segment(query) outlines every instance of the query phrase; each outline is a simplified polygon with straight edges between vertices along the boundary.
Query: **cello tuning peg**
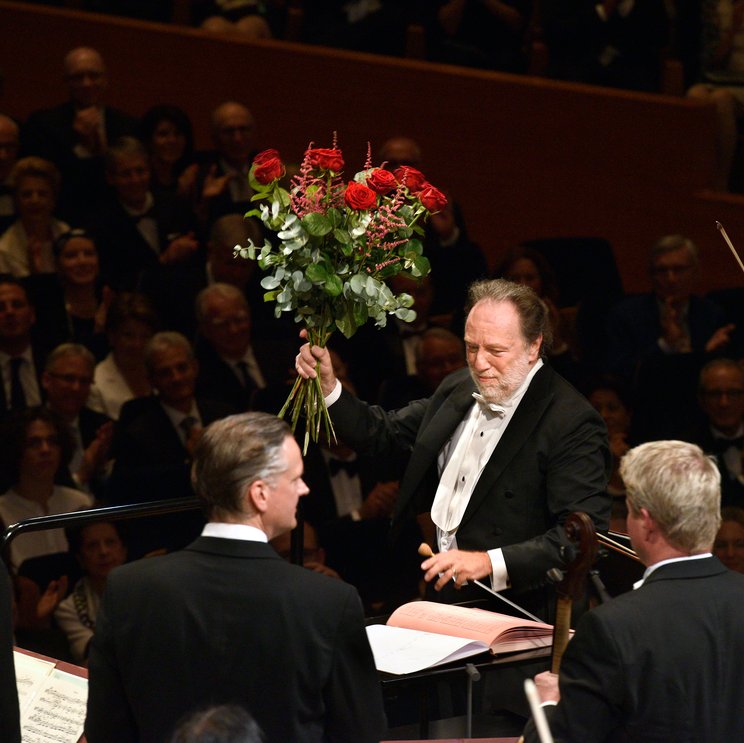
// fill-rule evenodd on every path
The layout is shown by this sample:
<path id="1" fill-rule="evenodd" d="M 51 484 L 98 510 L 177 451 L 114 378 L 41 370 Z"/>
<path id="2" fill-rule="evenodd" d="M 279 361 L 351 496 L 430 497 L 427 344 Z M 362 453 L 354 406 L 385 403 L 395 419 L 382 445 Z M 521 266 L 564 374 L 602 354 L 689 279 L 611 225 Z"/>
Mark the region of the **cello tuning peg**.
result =
<path id="1" fill-rule="evenodd" d="M 564 579 L 565 575 L 564 571 L 554 567 L 547 571 L 547 578 L 549 582 L 556 584 L 560 583 Z"/>

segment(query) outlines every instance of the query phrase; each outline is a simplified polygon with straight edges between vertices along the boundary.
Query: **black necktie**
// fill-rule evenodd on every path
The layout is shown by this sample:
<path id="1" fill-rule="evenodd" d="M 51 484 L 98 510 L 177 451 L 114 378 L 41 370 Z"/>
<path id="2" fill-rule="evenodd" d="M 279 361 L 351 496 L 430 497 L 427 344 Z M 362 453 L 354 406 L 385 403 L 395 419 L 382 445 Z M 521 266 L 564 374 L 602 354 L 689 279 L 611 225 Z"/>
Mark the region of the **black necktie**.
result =
<path id="1" fill-rule="evenodd" d="M 11 386 L 10 409 L 14 411 L 26 408 L 26 398 L 20 376 L 20 366 L 24 363 L 25 359 L 21 357 L 15 357 L 10 359 Z"/>
<path id="2" fill-rule="evenodd" d="M 238 362 L 237 361 L 236 366 L 239 371 L 239 375 L 242 385 L 246 390 L 250 390 L 255 387 L 255 385 L 249 373 L 247 361 L 242 360 Z"/>
<path id="3" fill-rule="evenodd" d="M 180 421 L 179 426 L 184 435 L 185 441 L 188 443 L 192 429 L 198 424 L 198 420 L 193 416 L 187 416 Z"/>
<path id="4" fill-rule="evenodd" d="M 343 460 L 335 458 L 331 458 L 328 462 L 329 470 L 332 478 L 341 471 L 345 471 L 350 478 L 358 474 L 359 469 L 357 460 Z"/>

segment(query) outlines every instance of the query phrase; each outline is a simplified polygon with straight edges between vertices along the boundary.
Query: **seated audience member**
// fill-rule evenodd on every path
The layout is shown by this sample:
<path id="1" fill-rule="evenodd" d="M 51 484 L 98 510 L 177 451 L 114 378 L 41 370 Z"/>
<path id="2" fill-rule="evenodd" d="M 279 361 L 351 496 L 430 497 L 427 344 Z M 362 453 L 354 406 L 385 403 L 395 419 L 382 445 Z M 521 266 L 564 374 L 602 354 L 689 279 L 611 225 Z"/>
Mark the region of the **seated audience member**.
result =
<path id="1" fill-rule="evenodd" d="M 479 0 L 439 0 L 425 5 L 430 9 L 427 25 L 429 48 L 428 58 L 434 61 L 473 67 L 513 72 L 526 72 L 525 41 L 525 32 L 532 13 L 532 0 L 502 0 L 492 3 L 484 3 Z"/>
<path id="2" fill-rule="evenodd" d="M 272 38 L 271 21 L 275 22 L 279 20 L 278 16 L 280 3 L 274 0 L 267 3 L 256 0 L 194 0 L 191 5 L 192 23 L 206 31 L 223 33 L 236 32 L 249 39 L 263 39 Z"/>
<path id="3" fill-rule="evenodd" d="M 629 389 L 621 378 L 605 375 L 591 381 L 587 387 L 587 398 L 603 419 L 607 428 L 612 460 L 612 469 L 606 490 L 612 498 L 612 509 L 610 519 L 610 530 L 627 533 L 627 516 L 626 489 L 619 472 L 621 459 L 629 449 L 628 437 L 630 432 L 632 409 Z"/>
<path id="4" fill-rule="evenodd" d="M 415 351 L 416 372 L 400 379 L 383 380 L 379 396 L 379 403 L 384 409 L 391 410 L 402 407 L 414 400 L 430 397 L 447 375 L 465 366 L 465 353 L 463 341 L 448 329 L 432 327 L 425 331 L 421 336 Z"/>
<path id="5" fill-rule="evenodd" d="M 179 724 L 173 734 L 169 739 L 167 743 L 264 743 L 265 739 L 262 732 L 252 715 L 242 707 L 235 705 L 219 705 L 191 714 Z"/>
<path id="6" fill-rule="evenodd" d="M 744 46 L 744 14 L 741 3 L 734 0 L 720 0 L 716 2 L 701 3 L 702 39 L 702 80 L 691 87 L 687 93 L 688 97 L 714 104 L 716 111 L 716 164 L 714 186 L 717 190 L 727 191 L 739 137 L 739 122 L 744 115 L 744 56 L 741 51 Z"/>
<path id="7" fill-rule="evenodd" d="M 695 445 L 677 441 L 654 441 L 630 450 L 623 459 L 620 471 L 628 490 L 628 524 L 632 545 L 647 569 L 640 586 L 584 614 L 563 656 L 559 675 L 543 672 L 535 680 L 556 743 L 603 743 L 607 741 L 732 741 L 744 739 L 744 717 L 740 714 L 744 673 L 739 660 L 744 654 L 744 576 L 726 569 L 711 552 L 720 522 L 720 475 L 714 463 Z M 535 743 L 541 738 L 531 723 L 524 736 L 527 743 Z"/>
<path id="8" fill-rule="evenodd" d="M 171 267 L 197 260 L 199 244 L 196 238 L 196 218 L 186 200 L 162 191 L 155 194 L 150 190 L 149 158 L 143 145 L 134 137 L 125 137 L 118 140 L 106 150 L 105 158 L 107 179 L 112 189 L 111 197 L 104 201 L 92 223 L 92 230 L 99 248 L 104 280 L 117 290 L 139 290 L 146 281 L 153 293 L 171 278 Z"/>
<path id="9" fill-rule="evenodd" d="M 84 230 L 74 229 L 61 234 L 53 244 L 56 269 L 56 274 L 40 274 L 28 277 L 25 283 L 36 309 L 37 327 L 50 340 L 57 339 L 61 342 L 71 342 L 83 344 L 93 353 L 97 360 L 101 360 L 108 352 L 108 343 L 105 333 L 106 316 L 113 294 L 109 288 L 100 284 L 98 251 L 92 236 Z"/>
<path id="10" fill-rule="evenodd" d="M 11 118 L 0 113 L 0 235 L 15 221 L 16 217 L 15 201 L 13 197 L 13 189 L 10 176 L 17 159 L 19 148 L 19 128 L 17 123 Z"/>
<path id="11" fill-rule="evenodd" d="M 722 505 L 727 506 L 744 506 L 744 473 L 742 469 L 742 454 L 744 450 L 744 370 L 738 363 L 728 359 L 717 359 L 707 363 L 700 372 L 698 387 L 698 402 L 704 418 L 698 426 L 689 428 L 684 435 L 685 440 L 696 443 L 707 453 L 715 456 L 721 475 Z"/>
<path id="12" fill-rule="evenodd" d="M 105 414 L 114 421 L 118 419 L 122 405 L 130 399 L 148 396 L 152 392 L 144 361 L 146 345 L 159 328 L 159 319 L 149 300 L 141 294 L 121 293 L 114 298 L 106 316 L 106 331 L 111 350 L 104 360 L 97 364 L 94 374 L 94 383 L 88 404 L 92 409 Z"/>
<path id="13" fill-rule="evenodd" d="M 52 273 L 55 268 L 52 245 L 58 237 L 69 229 L 68 225 L 54 218 L 55 204 L 60 187 L 60 174 L 52 163 L 36 157 L 26 157 L 16 163 L 10 176 L 16 205 L 17 219 L 0 237 L 0 272 L 12 274 L 17 277 L 25 277 L 31 274 Z"/>
<path id="14" fill-rule="evenodd" d="M 713 548 L 713 554 L 729 569 L 744 574 L 744 508 L 728 506 L 721 509 L 721 525 L 716 536 Z"/>
<path id="15" fill-rule="evenodd" d="M 86 404 L 89 396 L 93 379 L 95 360 L 91 352 L 82 345 L 67 343 L 59 346 L 52 351 L 47 358 L 41 381 L 45 392 L 47 407 L 64 419 L 69 428 L 74 445 L 69 467 L 69 485 L 101 496 L 109 459 L 109 451 L 113 434 L 113 422 L 105 415 L 88 408 Z"/>
<path id="16" fill-rule="evenodd" d="M 661 53 L 668 41 L 670 22 L 664 0 L 605 0 L 595 3 L 578 0 L 544 0 L 541 5 L 540 21 L 549 53 L 548 73 L 551 77 L 617 88 L 658 92 L 661 80 Z"/>
<path id="17" fill-rule="evenodd" d="M 316 529 L 306 521 L 303 521 L 303 537 L 302 566 L 310 570 L 335 578 L 340 579 L 340 575 L 326 564 L 326 552 L 319 542 Z M 281 534 L 272 539 L 270 543 L 282 558 L 289 561 L 292 559 L 291 540 L 294 531 Z"/>
<path id="18" fill-rule="evenodd" d="M 66 634 L 73 661 L 79 665 L 87 665 L 89 644 L 93 634 L 102 596 L 108 576 L 113 569 L 125 563 L 127 551 L 119 522 L 97 522 L 66 530 L 70 553 L 76 557 L 84 575 L 76 582 L 70 595 L 60 602 L 54 611 L 54 618 L 58 627 Z"/>
<path id="19" fill-rule="evenodd" d="M 498 278 L 504 278 L 530 287 L 547 306 L 553 335 L 553 343 L 548 355 L 551 365 L 563 376 L 577 386 L 581 376 L 579 365 L 568 344 L 570 332 L 558 309 L 559 289 L 555 276 L 546 258 L 538 251 L 528 247 L 521 246 L 511 250 L 493 275 Z"/>
<path id="20" fill-rule="evenodd" d="M 486 259 L 479 246 L 469 239 L 461 210 L 448 193 L 448 204 L 442 211 L 431 215 L 425 225 L 424 254 L 432 264 L 430 276 L 434 291 L 434 300 L 431 309 L 431 315 L 455 315 L 457 323 L 465 322 L 460 316 L 466 303 L 468 286 L 476 280 L 485 277 L 488 273 Z M 400 167 L 411 167 L 417 169 L 422 166 L 422 154 L 418 142 L 408 137 L 393 137 L 384 143 L 379 154 L 379 160 L 387 162 L 386 168 L 394 172 Z"/>
<path id="21" fill-rule="evenodd" d="M 204 704 L 239 704 L 251 710 L 269 741 L 379 741 L 386 727 L 379 682 L 365 632 L 359 598 L 351 586 L 284 562 L 266 542 L 295 526 L 298 501 L 306 493 L 301 452 L 287 424 L 273 416 L 255 412 L 228 417 L 209 426 L 197 445 L 193 470 L 194 486 L 209 521 L 199 538 L 183 550 L 120 567 L 109 575 L 89 655 L 89 691 L 85 733 L 88 743 L 162 743 L 183 716 Z"/>
<path id="22" fill-rule="evenodd" d="M 251 341 L 251 312 L 244 295 L 239 289 L 229 284 L 215 283 L 202 290 L 196 298 L 196 313 L 199 335 L 196 345 L 196 357 L 199 363 L 200 374 L 197 384 L 197 393 L 202 396 L 223 402 L 234 413 L 245 412 L 251 408 L 253 391 L 267 387 L 265 377 Z"/>
<path id="23" fill-rule="evenodd" d="M 0 497 L 0 521 L 5 528 L 23 519 L 78 510 L 92 506 L 92 498 L 81 491 L 55 484 L 55 478 L 63 475 L 72 454 L 73 444 L 68 427 L 60 416 L 43 407 L 35 407 L 21 412 L 6 424 L 3 434 L 3 471 L 12 484 L 9 490 Z M 49 529 L 20 534 L 10 545 L 11 564 L 16 570 L 29 558 L 68 551 L 68 545 L 62 529 Z"/>
<path id="24" fill-rule="evenodd" d="M 25 289 L 13 276 L 0 274 L 0 371 L 2 375 L 2 385 L 0 389 L 0 418 L 10 412 L 41 404 L 41 389 L 39 379 L 46 354 L 45 347 L 31 335 L 35 322 L 35 313 Z"/>
<path id="25" fill-rule="evenodd" d="M 692 293 L 698 269 L 698 249 L 691 240 L 681 235 L 670 235 L 660 239 L 651 249 L 649 259 L 649 271 L 652 288 L 650 293 L 629 297 L 619 302 L 610 312 L 607 324 L 608 346 L 607 370 L 630 380 L 634 378 L 640 365 L 645 361 L 665 355 L 719 351 L 727 345 L 733 325 L 726 323 L 723 312 L 717 305 Z"/>
<path id="26" fill-rule="evenodd" d="M 232 412 L 222 403 L 198 397 L 195 393 L 199 366 L 188 340 L 176 332 L 161 332 L 154 335 L 148 343 L 145 354 L 145 364 L 154 395 L 128 401 L 122 407 L 113 444 L 114 466 L 109 482 L 109 500 L 118 504 L 193 497 L 190 475 L 193 452 L 206 425 Z M 154 519 L 145 524 L 132 535 L 131 546 L 134 556 L 159 548 L 178 548 L 187 543 L 204 523 L 196 513 L 188 512 L 166 518 L 159 530 Z"/>
<path id="27" fill-rule="evenodd" d="M 141 120 L 140 127 L 140 138 L 148 152 L 151 177 L 150 188 L 154 194 L 163 191 L 177 194 L 182 197 L 192 199 L 198 167 L 194 160 L 194 148 L 192 124 L 187 114 L 180 108 L 170 105 L 156 105 L 146 111 Z"/>
<path id="28" fill-rule="evenodd" d="M 68 221 L 76 225 L 83 224 L 105 186 L 103 155 L 108 145 L 121 137 L 135 135 L 137 128 L 136 119 L 104 103 L 108 81 L 104 62 L 99 52 L 91 48 L 79 47 L 70 51 L 64 58 L 64 76 L 70 100 L 52 108 L 34 112 L 28 118 L 21 132 L 23 154 L 40 156 L 54 163 L 62 174 L 64 187 L 60 194 L 60 214 Z"/>
<path id="29" fill-rule="evenodd" d="M 207 232 L 216 219 L 226 214 L 243 214 L 253 207 L 250 201 L 253 192 L 248 182 L 248 175 L 253 157 L 256 153 L 254 146 L 255 120 L 249 109 L 240 103 L 229 101 L 221 104 L 214 109 L 211 116 L 212 135 L 214 150 L 208 154 L 201 166 L 197 186 L 198 212 Z"/>

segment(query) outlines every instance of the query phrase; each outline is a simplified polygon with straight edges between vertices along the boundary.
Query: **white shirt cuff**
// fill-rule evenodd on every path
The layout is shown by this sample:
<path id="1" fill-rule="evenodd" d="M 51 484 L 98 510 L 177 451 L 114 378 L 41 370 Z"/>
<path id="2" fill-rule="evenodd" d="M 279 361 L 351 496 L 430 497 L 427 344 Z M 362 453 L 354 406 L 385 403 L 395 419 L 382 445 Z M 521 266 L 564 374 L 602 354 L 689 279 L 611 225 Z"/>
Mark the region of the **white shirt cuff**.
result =
<path id="1" fill-rule="evenodd" d="M 502 548 L 487 551 L 492 566 L 491 585 L 492 590 L 496 591 L 500 591 L 509 587 L 509 579 L 505 562 L 503 556 Z"/>
<path id="2" fill-rule="evenodd" d="M 341 394 L 343 388 L 341 382 L 337 378 L 336 384 L 332 392 L 327 396 L 324 399 L 327 408 L 329 407 L 338 400 Z"/>

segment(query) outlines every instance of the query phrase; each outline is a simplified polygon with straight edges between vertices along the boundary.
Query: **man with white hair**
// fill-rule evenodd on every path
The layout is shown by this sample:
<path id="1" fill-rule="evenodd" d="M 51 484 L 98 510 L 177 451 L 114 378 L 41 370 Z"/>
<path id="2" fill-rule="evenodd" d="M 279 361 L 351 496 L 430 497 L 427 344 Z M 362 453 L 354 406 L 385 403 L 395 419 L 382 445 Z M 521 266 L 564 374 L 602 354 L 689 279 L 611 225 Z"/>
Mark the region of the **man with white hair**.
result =
<path id="1" fill-rule="evenodd" d="M 628 529 L 634 549 L 647 568 L 640 586 L 584 615 L 564 655 L 559 676 L 545 672 L 535 677 L 542 701 L 558 705 L 545 707 L 556 742 L 588 743 L 631 740 L 636 742 L 727 741 L 744 740 L 744 665 L 744 576 L 726 569 L 710 552 L 720 523 L 720 474 L 714 461 L 695 445 L 678 441 L 654 441 L 629 450 L 621 462 L 620 472 L 627 489 Z M 525 736 L 528 743 L 539 740 L 531 722 Z"/>

